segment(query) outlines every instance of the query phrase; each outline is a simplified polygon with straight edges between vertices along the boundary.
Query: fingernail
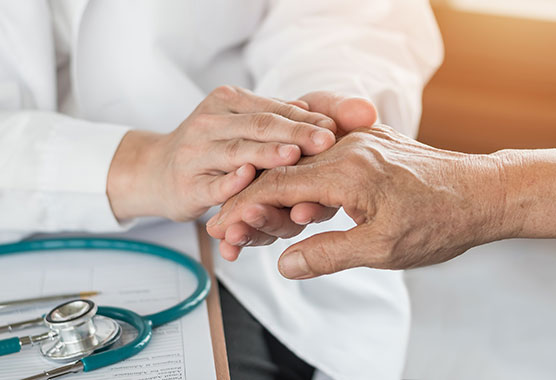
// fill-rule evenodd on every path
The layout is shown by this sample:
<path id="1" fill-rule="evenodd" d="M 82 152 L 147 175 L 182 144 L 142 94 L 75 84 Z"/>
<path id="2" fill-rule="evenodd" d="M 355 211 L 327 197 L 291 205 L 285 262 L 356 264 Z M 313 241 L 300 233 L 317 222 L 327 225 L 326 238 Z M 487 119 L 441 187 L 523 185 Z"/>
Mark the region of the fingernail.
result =
<path id="1" fill-rule="evenodd" d="M 265 219 L 264 215 L 253 220 L 246 220 L 246 221 L 251 227 L 256 228 L 262 228 L 266 223 L 266 217 Z"/>
<path id="2" fill-rule="evenodd" d="M 318 146 L 324 145 L 329 139 L 330 132 L 322 131 L 316 131 L 312 133 L 311 138 L 314 144 Z"/>
<path id="3" fill-rule="evenodd" d="M 282 158 L 287 159 L 289 158 L 292 152 L 292 146 L 290 145 L 283 145 L 279 147 L 279 154 Z"/>
<path id="4" fill-rule="evenodd" d="M 215 225 L 218 219 L 219 215 L 220 214 L 215 214 L 214 216 L 210 218 L 207 222 L 207 226 L 210 226 L 208 227 Z"/>
<path id="5" fill-rule="evenodd" d="M 309 220 L 297 222 L 298 225 L 307 225 L 312 222 L 312 219 L 307 219 Z"/>
<path id="6" fill-rule="evenodd" d="M 236 170 L 236 174 L 241 177 L 243 177 L 247 175 L 247 165 L 244 165 L 242 166 Z"/>
<path id="7" fill-rule="evenodd" d="M 316 123 L 316 125 L 321 127 L 324 128 L 328 129 L 332 129 L 334 125 L 332 121 L 328 119 L 324 119 Z"/>
<path id="8" fill-rule="evenodd" d="M 279 264 L 279 269 L 283 276 L 290 279 L 301 279 L 309 277 L 311 274 L 310 269 L 301 251 L 293 251 L 286 254 L 280 259 Z"/>

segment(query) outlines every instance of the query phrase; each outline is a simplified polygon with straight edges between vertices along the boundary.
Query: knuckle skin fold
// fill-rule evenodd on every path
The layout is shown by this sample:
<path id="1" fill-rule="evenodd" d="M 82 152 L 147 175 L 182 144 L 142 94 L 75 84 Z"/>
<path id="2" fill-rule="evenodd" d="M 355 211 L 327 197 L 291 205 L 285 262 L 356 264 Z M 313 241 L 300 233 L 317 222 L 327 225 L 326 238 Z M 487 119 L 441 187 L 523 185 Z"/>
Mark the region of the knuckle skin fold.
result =
<path id="1" fill-rule="evenodd" d="M 240 139 L 235 139 L 230 141 L 226 144 L 225 153 L 226 156 L 231 163 L 235 162 L 241 148 L 242 140 Z"/>
<path id="2" fill-rule="evenodd" d="M 210 97 L 214 97 L 223 101 L 227 102 L 231 102 L 235 100 L 239 95 L 239 91 L 235 87 L 228 85 L 224 85 L 217 87 L 213 90 L 209 96 Z"/>
<path id="3" fill-rule="evenodd" d="M 271 129 L 274 124 L 277 120 L 277 118 L 274 114 L 270 113 L 260 113 L 253 116 L 252 121 L 253 127 L 255 130 L 255 136 L 258 136 L 262 138 L 266 137 L 270 135 Z"/>

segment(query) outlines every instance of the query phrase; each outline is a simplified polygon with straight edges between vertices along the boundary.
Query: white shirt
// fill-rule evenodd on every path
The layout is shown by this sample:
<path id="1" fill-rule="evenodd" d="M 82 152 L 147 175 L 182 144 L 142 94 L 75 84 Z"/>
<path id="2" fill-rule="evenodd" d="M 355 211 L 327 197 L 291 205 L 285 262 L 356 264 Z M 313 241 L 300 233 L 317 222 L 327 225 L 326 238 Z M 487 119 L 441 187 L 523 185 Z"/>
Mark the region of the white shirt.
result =
<path id="1" fill-rule="evenodd" d="M 442 58 L 441 41 L 428 3 L 424 0 L 164 0 L 53 0 L 49 2 L 0 1 L 0 208 L 0 240 L 15 240 L 35 232 L 83 231 L 88 232 L 109 232 L 123 229 L 112 214 L 106 194 L 106 181 L 111 159 L 123 135 L 131 128 L 167 132 L 173 130 L 216 85 L 231 84 L 251 88 L 259 94 L 292 100 L 313 90 L 331 90 L 370 98 L 378 107 L 382 121 L 409 135 L 415 135 L 420 117 L 422 88 Z M 276 257 L 289 242 L 282 241 L 272 246 L 248 249 L 236 264 L 217 260 L 217 274 L 251 313 L 295 353 L 335 379 L 399 379 L 403 367 L 409 319 L 407 296 L 400 273 L 359 269 L 304 282 L 286 281 L 276 271 Z M 325 225 L 311 226 L 307 233 L 325 229 L 348 228 L 352 223 L 344 214 Z"/>

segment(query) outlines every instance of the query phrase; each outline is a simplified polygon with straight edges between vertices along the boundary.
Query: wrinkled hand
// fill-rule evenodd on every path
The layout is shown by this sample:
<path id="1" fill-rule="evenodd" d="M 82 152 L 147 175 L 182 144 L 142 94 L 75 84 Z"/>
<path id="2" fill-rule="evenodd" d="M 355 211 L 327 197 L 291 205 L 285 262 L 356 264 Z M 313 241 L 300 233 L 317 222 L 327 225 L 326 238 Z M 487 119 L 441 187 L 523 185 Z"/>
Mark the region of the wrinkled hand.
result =
<path id="1" fill-rule="evenodd" d="M 297 235 L 310 223 L 318 223 L 329 219 L 337 213 L 337 208 L 325 207 L 316 203 L 304 202 L 295 205 L 290 209 L 278 209 L 269 205 L 257 204 L 250 205 L 243 211 L 242 220 L 229 226 L 220 243 L 220 250 L 223 257 L 229 260 L 236 260 L 243 246 L 272 244 L 278 237 L 285 238 Z M 359 127 L 369 127 L 377 121 L 377 111 L 373 104 L 366 99 L 353 97 L 347 97 L 327 91 L 319 91 L 307 94 L 294 103 L 302 108 L 330 116 L 335 121 L 337 128 L 336 135 L 340 137 Z"/>
<path id="2" fill-rule="evenodd" d="M 124 138 L 113 159 L 108 178 L 107 191 L 113 211 L 119 220 L 140 216 L 160 216 L 179 221 L 189 220 L 200 216 L 210 207 L 223 202 L 246 187 L 255 178 L 256 170 L 295 164 L 302 155 L 311 155 L 324 151 L 335 143 L 336 126 L 332 119 L 324 115 L 273 99 L 261 97 L 241 88 L 223 86 L 214 90 L 176 130 L 166 135 L 140 131 L 131 131 Z"/>
<path id="3" fill-rule="evenodd" d="M 496 155 L 471 155 L 439 150 L 412 140 L 383 125 L 365 129 L 360 129 L 347 135 L 328 150 L 315 156 L 304 158 L 295 166 L 281 167 L 266 171 L 245 190 L 225 203 L 220 212 L 208 225 L 208 231 L 215 238 L 224 238 L 228 227 L 241 220 L 246 209 L 255 203 L 280 208 L 286 208 L 304 202 L 314 202 L 323 206 L 335 208 L 342 207 L 357 224 L 352 230 L 318 234 L 291 246 L 282 255 L 279 261 L 279 269 L 284 276 L 293 279 L 304 279 L 360 266 L 394 269 L 409 268 L 446 261 L 464 252 L 470 247 L 510 235 L 504 228 L 511 228 L 512 224 L 506 222 L 503 227 L 505 190 L 502 184 L 503 170 Z"/>

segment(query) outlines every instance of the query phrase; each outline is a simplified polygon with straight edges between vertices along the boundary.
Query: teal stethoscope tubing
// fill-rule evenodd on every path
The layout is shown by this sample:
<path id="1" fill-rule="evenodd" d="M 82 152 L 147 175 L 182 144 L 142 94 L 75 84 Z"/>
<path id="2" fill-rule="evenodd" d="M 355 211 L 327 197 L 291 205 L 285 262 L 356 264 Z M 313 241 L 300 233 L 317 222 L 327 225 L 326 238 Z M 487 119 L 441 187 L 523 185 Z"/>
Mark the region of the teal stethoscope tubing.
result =
<path id="1" fill-rule="evenodd" d="M 0 256 L 10 254 L 18 254 L 32 251 L 73 250 L 113 250 L 138 253 L 159 257 L 172 261 L 191 271 L 196 277 L 198 281 L 197 287 L 193 293 L 188 297 L 170 308 L 149 315 L 141 316 L 127 309 L 112 307 L 98 307 L 98 314 L 123 321 L 133 326 L 138 332 L 137 337 L 131 342 L 121 347 L 92 355 L 81 359 L 85 372 L 111 365 L 133 356 L 142 350 L 149 342 L 152 336 L 152 328 L 157 327 L 177 319 L 189 313 L 206 298 L 210 290 L 211 282 L 206 270 L 195 260 L 177 251 L 161 246 L 144 242 L 119 239 L 89 238 L 62 238 L 56 239 L 33 240 L 4 245 L 0 245 Z"/>

